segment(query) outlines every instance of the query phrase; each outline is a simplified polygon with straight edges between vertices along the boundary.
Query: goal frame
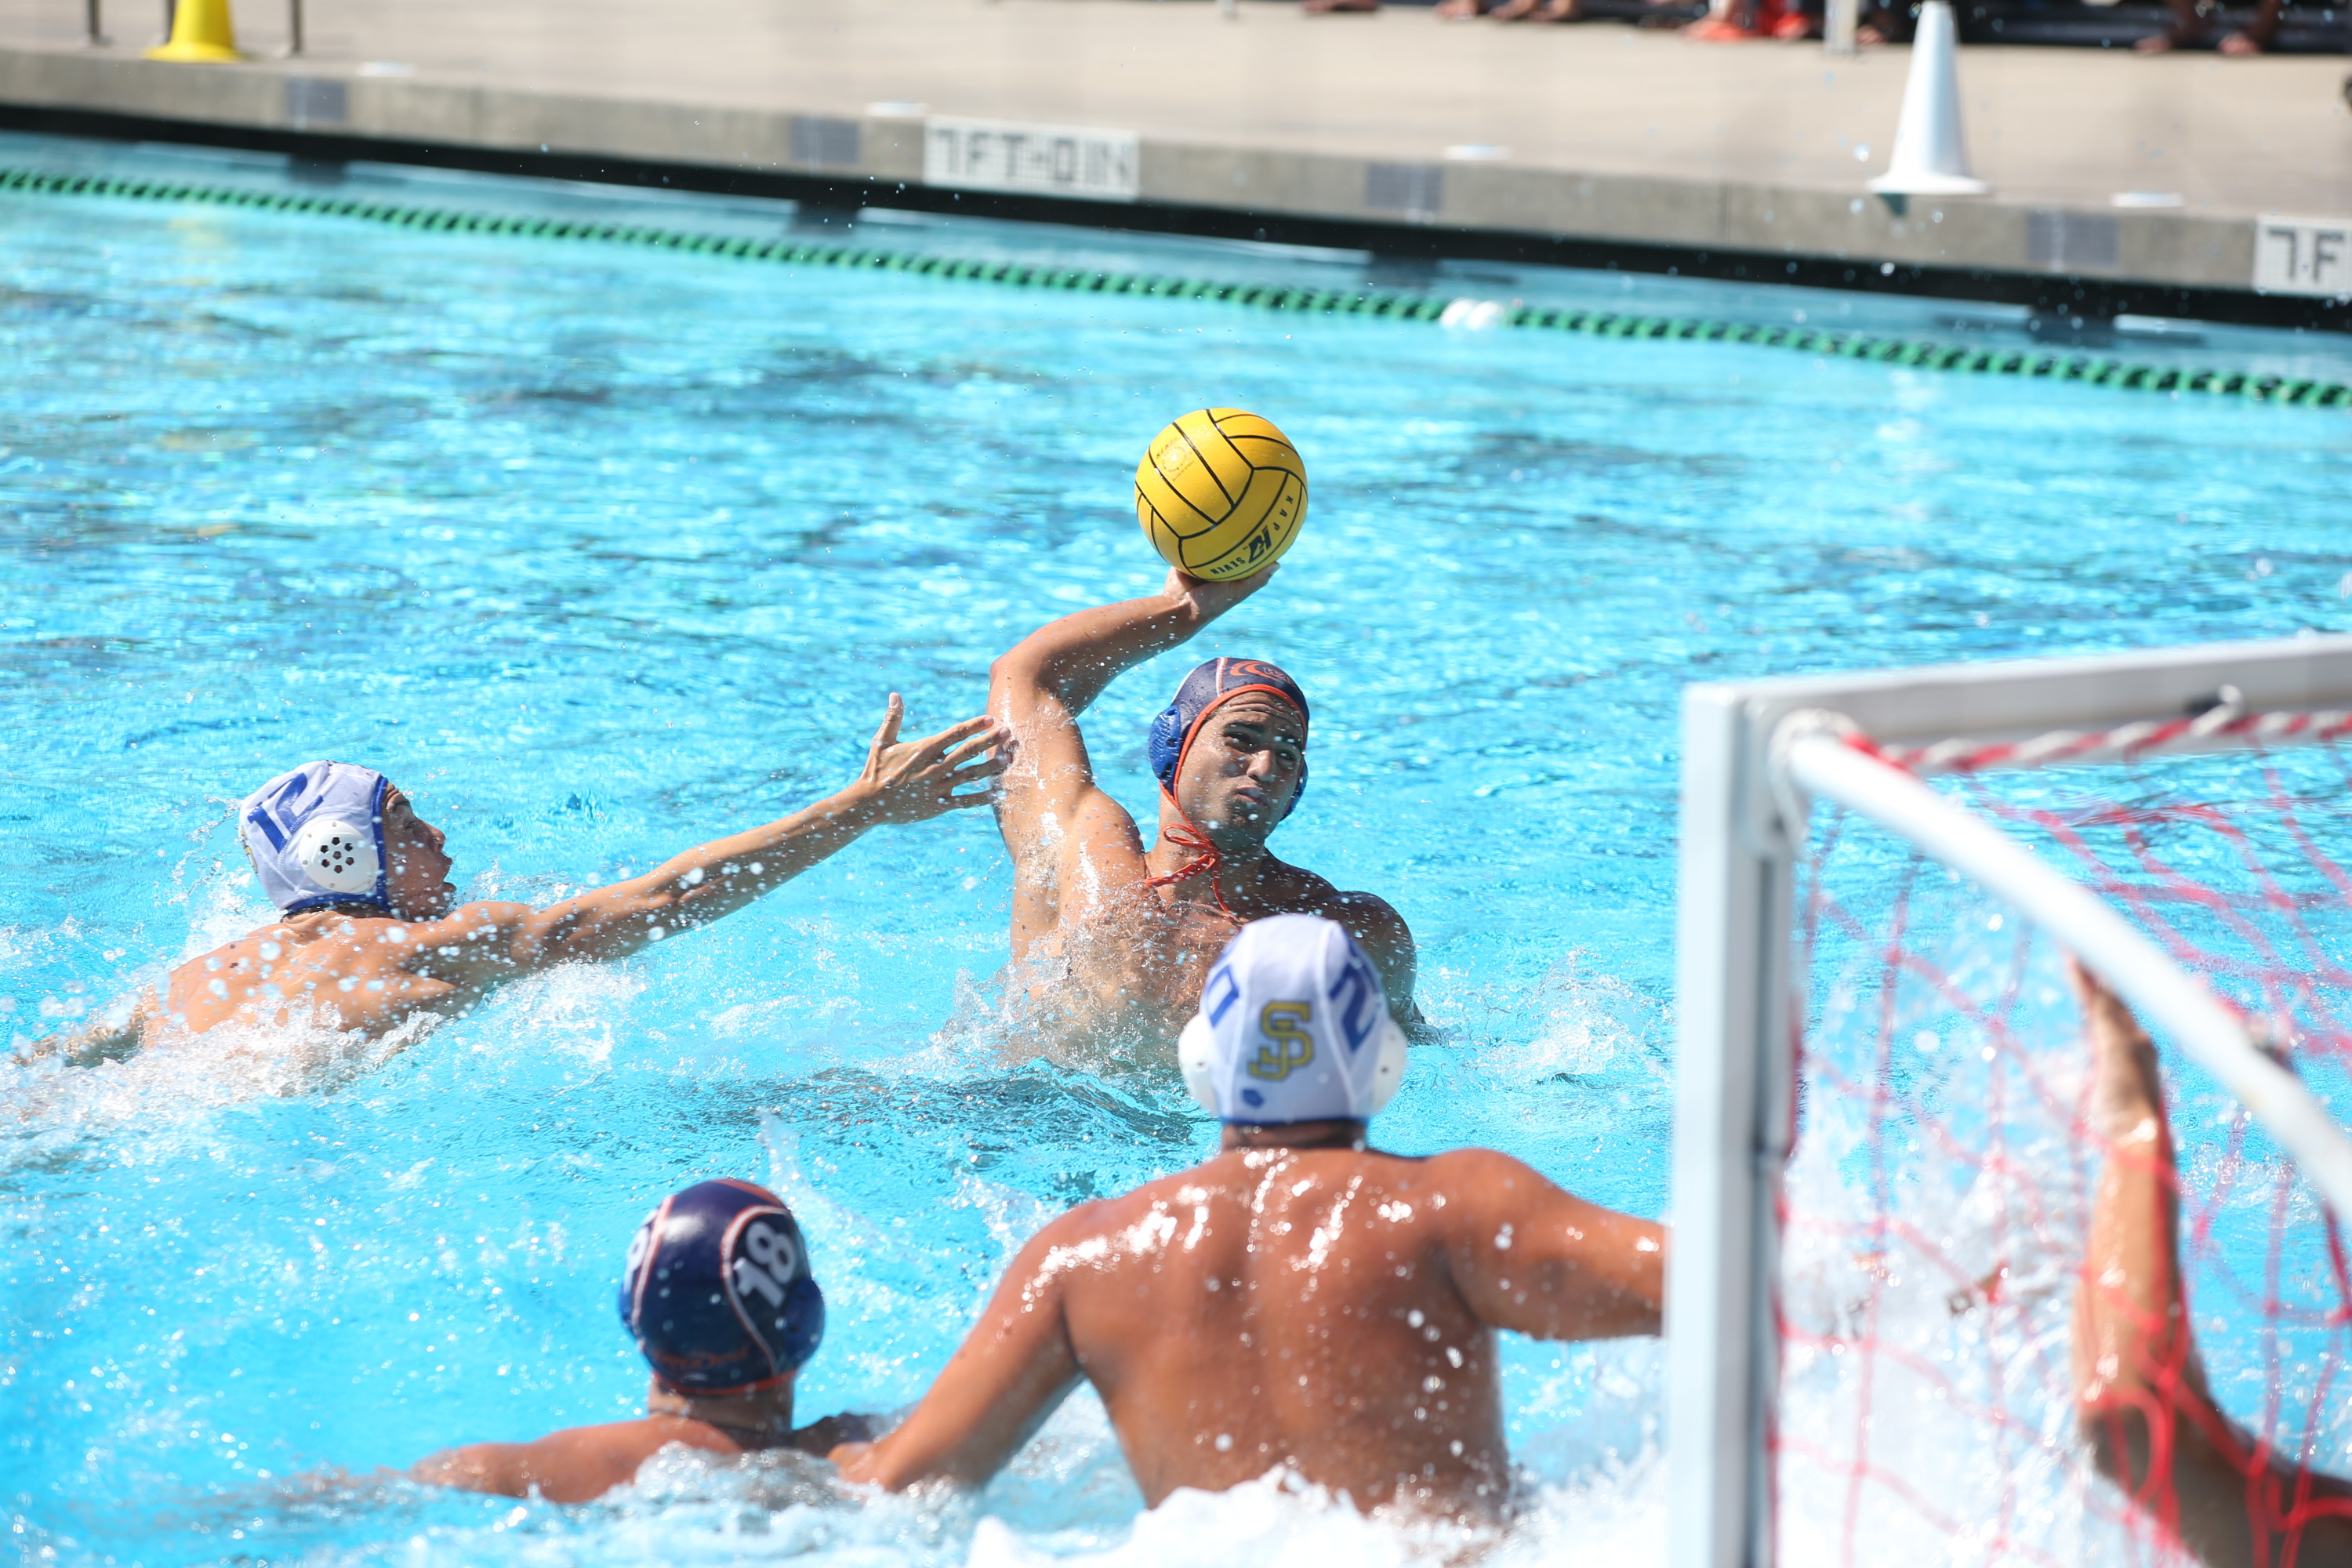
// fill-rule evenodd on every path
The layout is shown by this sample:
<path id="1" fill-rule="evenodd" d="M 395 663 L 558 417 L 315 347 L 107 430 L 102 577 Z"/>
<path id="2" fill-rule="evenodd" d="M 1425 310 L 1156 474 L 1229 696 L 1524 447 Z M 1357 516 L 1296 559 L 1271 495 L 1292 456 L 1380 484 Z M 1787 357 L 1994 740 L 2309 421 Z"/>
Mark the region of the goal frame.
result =
<path id="1" fill-rule="evenodd" d="M 2262 713 L 2352 708 L 2352 636 L 2308 636 L 2279 640 L 2200 645 L 2107 656 L 1944 665 L 1685 687 L 1683 705 L 1676 952 L 1676 1092 L 1667 1306 L 1667 1499 L 1669 1568 L 1772 1568 L 1774 1547 L 1769 1442 L 1780 1359 L 1770 1308 L 1778 1261 L 1777 1208 L 1791 1131 L 1793 876 L 1807 838 L 1810 802 L 1795 773 L 1813 788 L 1841 794 L 1825 758 L 1792 767 L 1790 720 L 1810 712 L 1849 723 L 1883 746 L 1920 746 L 1960 738 L 1990 744 L 2180 719 L 2222 706 Z M 2105 921 L 2111 950 L 2126 953 L 2135 937 L 2100 900 L 2084 892 L 2085 921 Z M 2219 737 L 2200 750 L 2255 743 Z M 2159 961 L 2179 1000 L 2178 970 Z"/>

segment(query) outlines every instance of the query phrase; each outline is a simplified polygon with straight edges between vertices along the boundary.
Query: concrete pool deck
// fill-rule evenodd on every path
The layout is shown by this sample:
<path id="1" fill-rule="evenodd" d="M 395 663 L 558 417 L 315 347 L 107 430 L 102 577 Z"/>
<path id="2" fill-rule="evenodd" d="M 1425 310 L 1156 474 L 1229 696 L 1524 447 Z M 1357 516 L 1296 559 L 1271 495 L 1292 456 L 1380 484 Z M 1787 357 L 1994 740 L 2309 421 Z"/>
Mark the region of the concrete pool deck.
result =
<path id="1" fill-rule="evenodd" d="M 1424 8 L 1310 18 L 1292 5 L 1244 0 L 1232 20 L 1200 0 L 509 0 L 495 7 L 426 0 L 390 7 L 309 0 L 305 56 L 284 60 L 285 5 L 242 5 L 236 20 L 249 64 L 198 67 L 140 60 L 162 20 L 153 4 L 108 5 L 109 46 L 87 47 L 73 0 L 0 0 L 0 101 L 14 122 L 169 127 L 296 148 L 308 137 L 342 157 L 355 142 L 513 157 L 517 167 L 604 161 L 776 188 L 819 182 L 853 200 L 940 202 L 961 189 L 1045 215 L 1164 227 L 1175 213 L 1268 226 L 1270 237 L 1384 235 L 1402 249 L 1527 242 L 1528 259 L 1625 259 L 1628 266 L 1962 293 L 2129 309 L 2334 324 L 2351 319 L 2352 244 L 2334 272 L 2328 226 L 2352 217 L 2352 131 L 2343 58 L 2160 57 L 2028 47 L 1964 48 L 1959 60 L 1969 148 L 1991 196 L 1889 203 L 1864 184 L 1885 166 L 1908 67 L 1906 48 L 1832 58 L 1816 44 L 1705 45 L 1615 24 L 1564 27 L 1441 23 Z M 1026 141 L 968 122 L 1020 121 Z M 2318 220 L 2287 235 L 2276 215 Z"/>

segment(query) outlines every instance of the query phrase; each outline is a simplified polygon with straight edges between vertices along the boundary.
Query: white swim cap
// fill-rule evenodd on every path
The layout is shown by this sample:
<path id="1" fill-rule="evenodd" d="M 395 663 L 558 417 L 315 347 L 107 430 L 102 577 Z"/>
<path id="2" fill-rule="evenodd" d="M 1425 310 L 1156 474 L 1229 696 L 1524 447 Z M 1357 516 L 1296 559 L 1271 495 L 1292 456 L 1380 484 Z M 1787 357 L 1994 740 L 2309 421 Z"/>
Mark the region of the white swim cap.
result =
<path id="1" fill-rule="evenodd" d="M 1187 1087 L 1203 1108 L 1234 1123 L 1276 1124 L 1328 1119 L 1367 1120 L 1385 1106 L 1403 1076 L 1407 1054 L 1404 1033 L 1390 1015 L 1378 973 L 1355 940 L 1337 922 L 1308 914 L 1286 914 L 1250 922 L 1229 942 L 1204 983 L 1200 1008 L 1179 1039 L 1179 1056 Z"/>
<path id="2" fill-rule="evenodd" d="M 324 761 L 310 763 L 270 781 L 242 803 L 239 837 L 272 902 L 283 912 L 347 903 L 370 904 L 390 914 L 382 817 L 388 784 L 382 774 L 356 765 Z"/>

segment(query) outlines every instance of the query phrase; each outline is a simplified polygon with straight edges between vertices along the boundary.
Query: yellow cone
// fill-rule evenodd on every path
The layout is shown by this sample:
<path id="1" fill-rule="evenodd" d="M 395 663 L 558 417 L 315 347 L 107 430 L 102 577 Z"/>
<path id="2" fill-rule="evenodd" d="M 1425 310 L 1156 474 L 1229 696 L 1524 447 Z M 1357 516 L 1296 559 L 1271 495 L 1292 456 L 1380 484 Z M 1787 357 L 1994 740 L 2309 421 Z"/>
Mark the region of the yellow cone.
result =
<path id="1" fill-rule="evenodd" d="M 237 62 L 245 58 L 236 47 L 229 0 L 176 0 L 172 35 L 167 44 L 143 51 L 148 59 L 200 63 Z"/>

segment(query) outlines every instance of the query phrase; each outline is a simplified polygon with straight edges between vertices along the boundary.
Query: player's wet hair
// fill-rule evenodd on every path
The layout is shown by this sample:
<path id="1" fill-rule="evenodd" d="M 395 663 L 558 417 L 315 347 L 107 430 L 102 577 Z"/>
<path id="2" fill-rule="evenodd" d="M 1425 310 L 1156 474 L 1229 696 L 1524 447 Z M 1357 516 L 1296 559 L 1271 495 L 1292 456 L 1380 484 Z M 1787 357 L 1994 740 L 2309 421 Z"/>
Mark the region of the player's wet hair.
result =
<path id="1" fill-rule="evenodd" d="M 747 1393 L 782 1384 L 816 1352 L 825 1327 L 824 1297 L 813 1275 L 803 1237 L 788 1206 L 772 1192 L 751 1183 L 722 1179 L 700 1183 L 667 1197 L 645 1221 L 631 1242 L 618 1299 L 620 1315 L 661 1384 L 675 1392 L 709 1396 Z"/>

